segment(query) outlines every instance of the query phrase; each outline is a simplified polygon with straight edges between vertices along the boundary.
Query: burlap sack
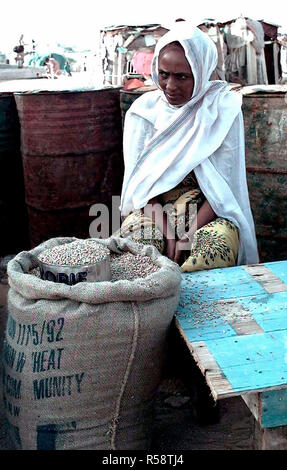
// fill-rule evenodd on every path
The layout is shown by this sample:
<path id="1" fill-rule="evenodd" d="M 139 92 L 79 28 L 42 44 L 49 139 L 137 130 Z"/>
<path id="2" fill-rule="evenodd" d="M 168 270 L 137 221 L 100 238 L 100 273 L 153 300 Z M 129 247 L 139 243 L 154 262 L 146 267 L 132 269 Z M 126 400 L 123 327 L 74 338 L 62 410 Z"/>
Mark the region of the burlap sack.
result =
<path id="1" fill-rule="evenodd" d="M 149 445 L 152 400 L 161 375 L 169 326 L 178 303 L 181 278 L 179 267 L 151 246 L 140 247 L 129 240 L 112 237 L 101 242 L 113 252 L 129 251 L 146 255 L 157 262 L 161 269 L 147 277 L 130 281 L 82 283 L 71 286 L 45 281 L 27 273 L 34 265 L 33 256 L 58 244 L 70 242 L 75 238 L 58 238 L 47 241 L 31 251 L 18 254 L 8 265 L 9 290 L 8 299 L 8 317 L 3 354 L 3 381 L 4 403 L 10 431 L 17 449 L 118 449 L 122 450 L 147 449 Z"/>

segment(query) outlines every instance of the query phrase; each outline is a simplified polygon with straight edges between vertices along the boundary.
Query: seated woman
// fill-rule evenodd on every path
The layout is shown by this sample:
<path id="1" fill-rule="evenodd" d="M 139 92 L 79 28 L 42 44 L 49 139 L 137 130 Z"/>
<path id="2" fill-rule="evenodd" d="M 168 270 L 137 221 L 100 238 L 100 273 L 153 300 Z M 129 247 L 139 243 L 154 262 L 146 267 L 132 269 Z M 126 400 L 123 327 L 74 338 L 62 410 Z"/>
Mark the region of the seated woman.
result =
<path id="1" fill-rule="evenodd" d="M 160 252 L 181 265 L 182 271 L 192 271 L 243 264 L 258 263 L 258 257 L 253 218 L 250 207 L 246 178 L 244 146 L 244 131 L 240 96 L 230 90 L 226 82 L 208 80 L 217 65 L 217 53 L 215 45 L 208 36 L 197 28 L 192 28 L 186 23 L 179 23 L 157 42 L 152 65 L 152 77 L 159 90 L 145 93 L 134 102 L 126 114 L 124 132 L 124 151 L 125 171 L 121 199 L 121 213 L 125 218 L 118 235 L 131 238 L 139 242 L 155 245 Z"/>

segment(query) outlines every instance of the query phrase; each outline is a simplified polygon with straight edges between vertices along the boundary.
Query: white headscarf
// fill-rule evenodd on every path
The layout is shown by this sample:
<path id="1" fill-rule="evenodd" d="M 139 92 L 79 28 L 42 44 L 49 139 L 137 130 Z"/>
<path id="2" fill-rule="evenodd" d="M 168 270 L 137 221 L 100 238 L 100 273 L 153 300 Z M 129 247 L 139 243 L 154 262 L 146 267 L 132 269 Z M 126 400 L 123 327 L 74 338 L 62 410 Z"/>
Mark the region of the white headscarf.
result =
<path id="1" fill-rule="evenodd" d="M 234 222 L 240 232 L 245 230 L 240 239 L 239 264 L 258 261 L 257 248 L 246 182 L 243 125 L 241 109 L 241 95 L 231 92 L 226 81 L 210 81 L 209 79 L 217 64 L 217 51 L 215 45 L 207 34 L 185 22 L 180 22 L 159 40 L 156 46 L 152 66 L 152 77 L 159 90 L 145 93 L 132 104 L 125 117 L 124 148 L 125 172 L 121 200 L 121 213 L 126 216 L 132 210 L 142 208 L 153 198 L 173 188 L 182 181 L 187 174 L 194 170 L 201 188 L 216 214 Z M 169 104 L 158 82 L 158 57 L 162 48 L 177 40 L 182 46 L 194 77 L 194 89 L 191 99 L 182 106 L 173 106 Z"/>

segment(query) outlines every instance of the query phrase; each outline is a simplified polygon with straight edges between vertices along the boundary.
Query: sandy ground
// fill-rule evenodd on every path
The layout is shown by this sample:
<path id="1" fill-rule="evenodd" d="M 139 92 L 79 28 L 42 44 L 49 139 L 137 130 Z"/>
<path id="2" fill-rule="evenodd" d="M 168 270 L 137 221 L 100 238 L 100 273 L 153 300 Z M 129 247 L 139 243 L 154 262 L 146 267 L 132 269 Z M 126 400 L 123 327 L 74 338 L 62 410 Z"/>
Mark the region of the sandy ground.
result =
<path id="1" fill-rule="evenodd" d="M 158 390 L 155 402 L 155 411 L 152 442 L 152 451 L 157 452 L 170 452 L 192 450 L 254 450 L 254 439 L 255 421 L 241 397 L 222 400 L 215 406 L 213 401 L 209 396 L 209 390 L 187 351 L 182 351 L 171 334 L 170 349 L 164 374 Z M 2 347 L 7 311 L 6 304 L 8 288 L 7 279 L 3 270 L 0 274 L 0 343 Z M 0 450 L 15 450 L 8 437 L 4 419 L 5 415 L 2 397 L 2 390 L 0 385 Z"/>

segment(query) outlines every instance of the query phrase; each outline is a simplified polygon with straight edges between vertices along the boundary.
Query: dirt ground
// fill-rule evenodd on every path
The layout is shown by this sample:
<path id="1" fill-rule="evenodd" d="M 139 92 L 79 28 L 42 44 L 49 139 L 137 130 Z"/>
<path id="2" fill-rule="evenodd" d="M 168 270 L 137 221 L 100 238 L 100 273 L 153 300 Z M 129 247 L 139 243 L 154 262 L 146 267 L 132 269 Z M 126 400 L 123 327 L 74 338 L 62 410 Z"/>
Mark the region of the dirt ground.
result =
<path id="1" fill-rule="evenodd" d="M 154 422 L 152 438 L 152 452 L 169 452 L 193 450 L 251 450 L 255 448 L 254 437 L 256 424 L 250 412 L 241 397 L 220 400 L 216 405 L 210 397 L 208 388 L 205 384 L 202 376 L 187 351 L 182 349 L 175 334 L 172 329 L 170 341 L 170 347 L 164 374 L 156 396 Z M 2 348 L 7 311 L 6 304 L 8 288 L 7 278 L 2 263 L 2 271 L 0 271 L 0 344 Z M 14 450 L 7 434 L 2 396 L 2 379 L 0 385 L 0 451 L 7 450 Z"/>

